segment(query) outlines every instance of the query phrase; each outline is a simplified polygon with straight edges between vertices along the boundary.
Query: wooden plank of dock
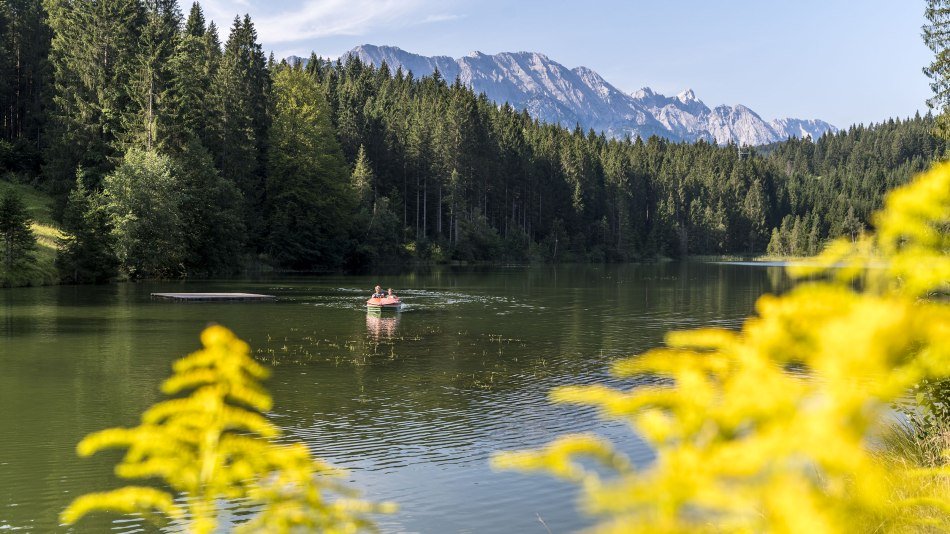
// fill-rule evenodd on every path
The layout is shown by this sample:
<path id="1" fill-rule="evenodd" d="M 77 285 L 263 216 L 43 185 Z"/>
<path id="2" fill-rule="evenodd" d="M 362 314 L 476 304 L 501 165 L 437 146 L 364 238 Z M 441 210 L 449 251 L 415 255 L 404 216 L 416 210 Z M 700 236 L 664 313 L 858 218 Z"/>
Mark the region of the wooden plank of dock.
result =
<path id="1" fill-rule="evenodd" d="M 241 293 L 194 292 L 192 293 L 150 293 L 153 298 L 182 301 L 271 301 L 276 300 L 276 296 L 263 294 Z"/>

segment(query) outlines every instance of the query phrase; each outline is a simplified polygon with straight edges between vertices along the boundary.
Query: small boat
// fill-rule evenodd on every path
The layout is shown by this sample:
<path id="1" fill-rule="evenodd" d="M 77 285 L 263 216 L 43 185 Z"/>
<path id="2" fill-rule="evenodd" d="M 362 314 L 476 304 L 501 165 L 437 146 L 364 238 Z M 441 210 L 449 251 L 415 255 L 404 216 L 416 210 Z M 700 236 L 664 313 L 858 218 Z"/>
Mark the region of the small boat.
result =
<path id="1" fill-rule="evenodd" d="M 402 301 L 397 297 L 384 297 L 382 298 L 371 298 L 366 301 L 367 309 L 372 310 L 399 310 L 402 306 Z"/>

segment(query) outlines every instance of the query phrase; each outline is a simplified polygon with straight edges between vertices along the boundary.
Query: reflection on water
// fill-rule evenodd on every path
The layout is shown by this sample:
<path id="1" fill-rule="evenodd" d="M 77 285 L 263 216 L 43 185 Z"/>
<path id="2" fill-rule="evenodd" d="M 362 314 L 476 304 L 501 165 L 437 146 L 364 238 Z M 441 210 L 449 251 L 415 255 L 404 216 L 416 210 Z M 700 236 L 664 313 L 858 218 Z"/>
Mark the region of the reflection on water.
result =
<path id="1" fill-rule="evenodd" d="M 197 348 L 199 331 L 210 321 L 226 325 L 251 344 L 256 356 L 274 369 L 266 385 L 276 401 L 271 419 L 285 431 L 284 439 L 304 441 L 316 455 L 349 470 L 348 485 L 361 489 L 367 500 L 398 502 L 400 513 L 379 520 L 385 532 L 539 532 L 538 516 L 554 532 L 576 531 L 590 523 L 576 512 L 574 488 L 546 477 L 492 472 L 486 464 L 491 451 L 539 446 L 568 431 L 594 431 L 611 437 L 640 465 L 651 460 L 651 451 L 619 424 L 598 420 L 588 408 L 549 404 L 548 391 L 560 384 L 602 382 L 631 386 L 644 379 L 619 381 L 606 375 L 609 363 L 615 358 L 658 346 L 666 330 L 711 325 L 737 328 L 762 292 L 780 290 L 787 282 L 776 267 L 673 263 L 653 265 L 545 267 L 483 270 L 438 269 L 386 277 L 410 306 L 406 313 L 367 315 L 364 290 L 377 282 L 371 277 L 331 276 L 280 280 L 122 284 L 117 286 L 30 288 L 0 291 L 0 513 L 0 529 L 57 530 L 56 515 L 77 494 L 118 486 L 112 471 L 119 454 L 101 454 L 85 460 L 75 457 L 75 444 L 86 434 L 109 426 L 134 426 L 143 410 L 163 398 L 158 389 L 174 359 Z M 177 303 L 150 300 L 151 291 L 243 291 L 278 295 L 276 303 Z M 141 520 L 100 516 L 82 521 L 75 532 L 151 530 Z"/>
<path id="2" fill-rule="evenodd" d="M 389 340 L 394 337 L 399 323 L 400 313 L 389 311 L 382 311 L 368 310 L 366 314 L 366 329 L 368 334 L 373 341 Z"/>

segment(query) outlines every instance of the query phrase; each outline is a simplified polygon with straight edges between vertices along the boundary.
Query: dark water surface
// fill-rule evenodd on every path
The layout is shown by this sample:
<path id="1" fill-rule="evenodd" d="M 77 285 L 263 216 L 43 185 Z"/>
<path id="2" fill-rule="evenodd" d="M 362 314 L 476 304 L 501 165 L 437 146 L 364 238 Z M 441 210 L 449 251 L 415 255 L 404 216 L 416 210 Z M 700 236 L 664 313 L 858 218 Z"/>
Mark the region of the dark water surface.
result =
<path id="1" fill-rule="evenodd" d="M 693 263 L 655 265 L 538 267 L 482 270 L 441 269 L 387 277 L 337 276 L 255 281 L 120 284 L 108 286 L 0 289 L 0 530 L 61 531 L 56 516 L 75 495 L 121 485 L 111 473 L 119 452 L 79 459 L 74 446 L 87 433 L 111 426 L 134 426 L 143 409 L 162 399 L 157 385 L 170 374 L 171 361 L 197 348 L 199 331 L 212 320 L 235 330 L 275 372 L 266 384 L 275 399 L 274 421 L 286 431 L 286 439 L 305 441 L 316 455 L 349 470 L 348 480 L 369 500 L 398 502 L 400 512 L 378 519 L 384 532 L 548 532 L 572 532 L 591 523 L 576 511 L 574 487 L 545 476 L 491 472 L 486 461 L 492 451 L 539 446 L 565 432 L 595 431 L 614 439 L 640 464 L 650 462 L 651 452 L 620 424 L 601 421 L 587 408 L 549 405 L 547 391 L 563 383 L 618 382 L 605 375 L 609 361 L 659 345 L 666 330 L 708 325 L 738 327 L 761 293 L 778 290 L 783 281 L 779 267 Z M 277 302 L 183 303 L 151 300 L 149 293 L 159 291 L 237 291 L 275 294 Z M 409 306 L 400 314 L 368 316 L 363 302 L 375 283 L 394 288 Z M 134 519 L 99 516 L 81 522 L 73 531 L 155 531 L 154 525 Z"/>

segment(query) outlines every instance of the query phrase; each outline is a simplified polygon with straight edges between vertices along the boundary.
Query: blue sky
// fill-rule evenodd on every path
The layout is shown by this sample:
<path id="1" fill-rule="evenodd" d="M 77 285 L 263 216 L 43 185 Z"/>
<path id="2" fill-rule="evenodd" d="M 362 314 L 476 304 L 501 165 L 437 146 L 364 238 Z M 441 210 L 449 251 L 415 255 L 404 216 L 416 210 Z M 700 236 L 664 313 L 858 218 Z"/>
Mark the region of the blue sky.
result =
<path id="1" fill-rule="evenodd" d="M 931 53 L 921 42 L 924 0 L 776 0 L 664 1 L 614 0 L 575 2 L 524 0 L 208 0 L 201 2 L 207 15 L 222 27 L 222 41 L 235 13 L 250 13 L 265 49 L 280 57 L 314 51 L 326 57 L 336 57 L 359 44 L 394 45 L 415 53 L 459 57 L 476 50 L 491 54 L 506 51 L 539 51 L 570 68 L 583 65 L 596 71 L 621 90 L 630 93 L 645 85 L 669 95 L 690 87 L 708 105 L 744 103 L 768 120 L 776 117 L 821 118 L 840 127 L 925 112 L 930 89 L 921 68 L 931 60 Z M 180 0 L 186 13 L 191 1 Z"/>

